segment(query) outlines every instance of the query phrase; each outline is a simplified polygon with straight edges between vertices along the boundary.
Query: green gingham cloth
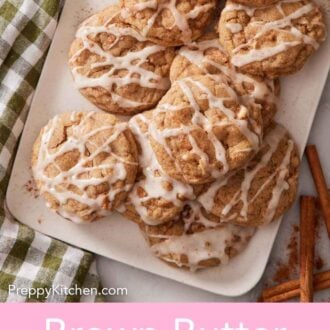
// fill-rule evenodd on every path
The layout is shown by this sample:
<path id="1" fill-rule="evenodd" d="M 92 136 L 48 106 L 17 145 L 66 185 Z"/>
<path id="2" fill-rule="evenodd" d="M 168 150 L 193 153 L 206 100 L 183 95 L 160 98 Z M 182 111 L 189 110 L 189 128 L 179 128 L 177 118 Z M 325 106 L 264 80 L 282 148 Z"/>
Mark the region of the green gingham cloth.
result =
<path id="1" fill-rule="evenodd" d="M 0 0 L 0 302 L 17 302 L 32 301 L 61 302 L 94 301 L 103 300 L 100 290 L 100 284 L 92 254 L 83 251 L 43 235 L 15 221 L 6 209 L 5 204 L 5 197 L 11 170 L 11 166 L 38 79 L 43 65 L 47 50 L 53 37 L 61 7 L 61 0 Z M 38 296 L 36 292 L 36 288 L 53 289 L 50 295 L 46 293 Z M 83 287 L 91 292 L 98 290 L 94 294 L 86 295 L 82 294 Z M 21 289 L 29 289 L 29 295 Z M 79 288 L 75 293 L 71 288 Z M 64 291 L 71 287 L 70 292 Z"/>

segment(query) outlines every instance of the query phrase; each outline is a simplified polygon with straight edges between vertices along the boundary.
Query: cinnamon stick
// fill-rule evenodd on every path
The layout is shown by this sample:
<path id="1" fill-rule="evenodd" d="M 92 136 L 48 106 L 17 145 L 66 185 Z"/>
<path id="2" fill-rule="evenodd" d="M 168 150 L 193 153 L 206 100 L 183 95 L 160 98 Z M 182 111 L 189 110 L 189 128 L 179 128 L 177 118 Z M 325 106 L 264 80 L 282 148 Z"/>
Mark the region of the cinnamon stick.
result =
<path id="1" fill-rule="evenodd" d="M 308 161 L 312 174 L 314 181 L 315 186 L 319 196 L 320 203 L 322 214 L 326 224 L 329 238 L 330 238 L 330 198 L 328 192 L 327 186 L 318 153 L 315 145 L 308 145 L 306 148 L 306 154 Z"/>
<path id="2" fill-rule="evenodd" d="M 299 297 L 300 293 L 300 289 L 299 288 L 284 293 L 278 294 L 280 295 L 273 296 L 263 301 L 266 302 L 283 302 L 292 299 L 296 297 Z M 314 291 L 318 291 L 330 288 L 330 280 L 322 282 L 321 282 L 314 287 Z"/>
<path id="3" fill-rule="evenodd" d="M 315 198 L 311 196 L 301 196 L 300 217 L 300 302 L 313 302 L 313 280 L 314 258 L 315 234 Z"/>
<path id="4" fill-rule="evenodd" d="M 300 279 L 297 280 L 292 280 L 278 285 L 273 287 L 264 289 L 261 296 L 261 300 L 265 302 L 279 302 L 288 300 L 300 296 Z M 314 290 L 317 291 L 330 288 L 330 271 L 326 271 L 314 275 L 313 283 L 314 285 Z"/>

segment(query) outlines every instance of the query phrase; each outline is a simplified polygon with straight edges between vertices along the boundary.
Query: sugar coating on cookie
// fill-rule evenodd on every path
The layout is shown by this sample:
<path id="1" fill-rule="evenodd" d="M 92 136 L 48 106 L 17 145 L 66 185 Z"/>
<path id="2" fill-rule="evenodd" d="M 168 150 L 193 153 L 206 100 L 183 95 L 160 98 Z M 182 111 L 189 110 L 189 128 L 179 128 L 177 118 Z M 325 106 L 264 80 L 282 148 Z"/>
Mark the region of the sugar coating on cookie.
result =
<path id="1" fill-rule="evenodd" d="M 277 125 L 270 129 L 259 152 L 244 168 L 229 176 L 224 180 L 213 183 L 205 193 L 198 197 L 199 202 L 202 204 L 206 211 L 216 216 L 219 222 L 229 222 L 242 225 L 251 226 L 258 226 L 267 224 L 283 215 L 294 202 L 297 190 L 299 169 L 299 157 L 296 145 L 284 127 Z"/>
<path id="2" fill-rule="evenodd" d="M 183 208 L 185 201 L 195 199 L 195 189 L 191 186 L 169 177 L 162 169 L 153 150 L 148 137 L 147 126 L 144 120 L 144 116 L 140 114 L 131 118 L 129 122 L 129 126 L 136 139 L 139 149 L 139 155 L 140 173 L 133 188 L 129 194 L 125 204 L 122 204 L 119 210 L 121 214 L 138 223 L 143 222 L 150 225 L 158 225 L 176 218 Z"/>
<path id="3" fill-rule="evenodd" d="M 182 45 L 196 39 L 201 35 L 208 24 L 215 6 L 215 0 L 167 0 L 121 0 L 122 16 L 125 21 L 134 26 L 146 37 L 156 43 L 167 46 L 177 46 Z"/>
<path id="4" fill-rule="evenodd" d="M 195 75 L 210 74 L 218 74 L 222 75 L 239 96 L 243 103 L 252 106 L 256 106 L 260 107 L 263 120 L 264 127 L 267 127 L 272 121 L 277 111 L 277 94 L 279 94 L 279 82 L 269 79 L 265 79 L 241 73 L 230 62 L 230 58 L 228 54 L 220 44 L 218 34 L 214 33 L 209 33 L 196 41 L 185 46 L 180 49 L 171 66 L 170 77 L 172 82 L 176 80 Z"/>
<path id="5" fill-rule="evenodd" d="M 255 229 L 230 224 L 220 225 L 211 221 L 204 215 L 201 207 L 198 202 L 190 202 L 185 205 L 184 209 L 178 219 L 160 226 L 153 226 L 141 225 L 140 227 L 146 238 L 150 246 L 152 251 L 157 257 L 166 262 L 177 267 L 187 268 L 192 271 L 227 264 L 229 260 L 244 250 L 254 233 Z"/>
<path id="6" fill-rule="evenodd" d="M 32 162 L 33 177 L 40 192 L 46 200 L 47 206 L 65 218 L 78 223 L 85 222 L 91 222 L 107 215 L 125 199 L 135 180 L 138 166 L 137 148 L 133 137 L 126 123 L 121 123 L 113 115 L 93 112 L 86 113 L 80 112 L 60 114 L 50 120 L 48 124 L 42 129 L 33 147 Z"/>
<path id="7" fill-rule="evenodd" d="M 262 132 L 262 121 L 259 109 L 246 107 L 240 103 L 236 93 L 227 83 L 218 76 L 205 75 L 184 78 L 175 82 L 159 104 L 156 109 L 141 115 L 147 127 L 147 133 L 158 161 L 162 168 L 170 177 L 188 184 L 201 184 L 214 181 L 214 180 L 243 165 L 259 149 Z"/>
<path id="8" fill-rule="evenodd" d="M 311 0 L 284 0 L 272 5 L 260 8 L 246 6 L 229 1 L 227 3 L 221 14 L 219 25 L 220 40 L 223 45 L 230 54 L 232 64 L 240 68 L 240 70 L 256 75 L 265 76 L 272 78 L 293 73 L 301 69 L 307 60 L 325 38 L 326 34 L 326 30 L 323 16 L 319 8 Z"/>
<path id="9" fill-rule="evenodd" d="M 121 22 L 119 6 L 111 6 L 88 19 L 79 27 L 76 33 L 76 38 L 71 46 L 69 63 L 76 86 L 84 96 L 101 109 L 113 113 L 127 115 L 133 114 L 154 107 L 170 86 L 169 75 L 170 66 L 175 54 L 174 49 L 160 46 L 148 41 L 133 28 Z"/>
<path id="10" fill-rule="evenodd" d="M 236 3 L 252 7 L 262 7 L 274 4 L 280 1 L 281 0 L 231 0 L 235 3 Z"/>

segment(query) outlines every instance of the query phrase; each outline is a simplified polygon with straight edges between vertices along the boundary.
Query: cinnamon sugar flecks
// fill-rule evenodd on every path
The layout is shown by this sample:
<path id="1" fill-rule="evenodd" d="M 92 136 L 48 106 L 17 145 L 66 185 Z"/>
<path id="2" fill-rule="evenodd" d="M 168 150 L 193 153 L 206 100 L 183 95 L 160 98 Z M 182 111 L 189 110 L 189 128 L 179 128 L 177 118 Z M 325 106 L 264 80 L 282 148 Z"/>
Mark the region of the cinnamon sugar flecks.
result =
<path id="1" fill-rule="evenodd" d="M 299 252 L 298 254 L 299 249 L 298 245 L 299 227 L 298 225 L 292 225 L 292 231 L 289 242 L 287 246 L 288 255 L 288 259 L 287 263 L 277 263 L 277 270 L 272 280 L 279 283 L 289 280 L 298 272 L 299 264 Z M 316 254 L 315 261 L 315 270 L 319 271 L 323 270 L 325 263 L 323 259 L 320 255 Z M 316 239 L 320 239 L 320 214 L 318 211 L 316 222 Z"/>
<path id="2" fill-rule="evenodd" d="M 86 7 L 82 8 L 78 11 L 74 12 L 73 14 L 74 20 L 73 18 L 74 26 L 74 27 L 78 27 L 81 23 L 84 20 L 91 16 L 95 11 L 96 10 L 91 7 Z"/>
<path id="3" fill-rule="evenodd" d="M 316 239 L 319 241 L 321 238 L 321 232 L 324 228 L 321 225 L 322 221 L 323 221 L 321 212 L 319 199 L 317 199 L 316 204 Z M 323 270 L 325 263 L 323 259 L 319 253 L 320 253 L 317 248 L 316 252 L 315 261 L 315 268 L 318 272 L 319 271 Z"/>
<path id="4" fill-rule="evenodd" d="M 32 194 L 33 197 L 36 198 L 40 195 L 39 194 L 37 187 L 35 185 L 34 181 L 32 179 L 28 180 L 24 185 L 24 189 L 29 193 Z"/>
<path id="5" fill-rule="evenodd" d="M 289 280 L 290 274 L 290 270 L 288 265 L 286 264 L 277 263 L 278 267 L 278 268 L 273 278 L 274 283 L 275 282 L 279 282 L 279 283 L 284 281 Z"/>
<path id="6" fill-rule="evenodd" d="M 324 260 L 319 256 L 318 256 L 315 261 L 315 268 L 319 271 L 323 269 L 324 265 Z"/>
<path id="7" fill-rule="evenodd" d="M 298 242 L 299 226 L 297 225 L 293 225 L 292 227 L 292 231 L 289 242 L 287 246 L 288 255 L 288 259 L 287 263 L 278 263 L 278 268 L 273 278 L 274 283 L 275 282 L 281 282 L 289 280 L 293 275 L 297 273 L 298 269 L 299 258 L 298 255 Z"/>

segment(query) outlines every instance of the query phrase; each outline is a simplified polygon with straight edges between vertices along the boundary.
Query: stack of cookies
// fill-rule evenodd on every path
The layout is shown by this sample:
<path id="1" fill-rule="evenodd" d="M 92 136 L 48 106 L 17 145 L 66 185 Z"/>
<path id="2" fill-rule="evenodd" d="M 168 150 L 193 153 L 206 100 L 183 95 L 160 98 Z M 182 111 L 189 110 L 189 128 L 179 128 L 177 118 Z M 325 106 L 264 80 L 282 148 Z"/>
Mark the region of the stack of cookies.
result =
<path id="1" fill-rule="evenodd" d="M 295 200 L 300 162 L 297 147 L 286 129 L 274 121 L 279 93 L 279 77 L 299 71 L 325 37 L 325 26 L 321 10 L 310 0 L 228 0 L 221 12 L 214 0 L 121 0 L 119 4 L 111 6 L 94 15 L 81 24 L 71 47 L 69 64 L 75 85 L 86 98 L 104 112 L 73 112 L 56 116 L 41 131 L 33 148 L 32 169 L 37 186 L 50 208 L 65 218 L 76 222 L 89 223 L 107 216 L 116 210 L 125 217 L 137 223 L 155 255 L 173 265 L 194 270 L 223 264 L 243 250 L 258 227 L 266 225 L 282 216 Z M 219 21 L 218 28 L 214 28 L 214 20 Z"/>

